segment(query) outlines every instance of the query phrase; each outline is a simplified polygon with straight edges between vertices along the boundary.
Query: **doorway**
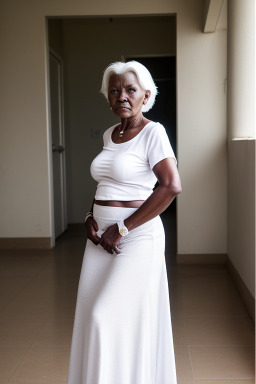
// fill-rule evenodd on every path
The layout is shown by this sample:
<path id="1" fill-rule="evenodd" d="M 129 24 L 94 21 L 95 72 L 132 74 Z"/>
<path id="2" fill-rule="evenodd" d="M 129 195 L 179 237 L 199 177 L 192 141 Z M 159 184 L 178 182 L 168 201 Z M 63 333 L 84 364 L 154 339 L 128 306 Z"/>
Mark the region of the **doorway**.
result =
<path id="1" fill-rule="evenodd" d="M 150 62 L 143 62 L 153 74 L 154 60 L 157 59 L 158 63 L 157 67 L 163 71 L 154 74 L 160 93 L 157 97 L 160 110 L 156 113 L 157 103 L 147 117 L 153 120 L 159 120 L 166 128 L 175 152 L 176 146 L 176 107 L 170 109 L 164 106 L 166 102 L 174 105 L 172 99 L 176 102 L 176 85 L 173 77 L 176 73 L 174 68 L 176 60 L 176 19 L 175 15 L 163 16 L 109 17 L 48 19 L 49 45 L 63 57 L 64 63 L 65 111 L 65 120 L 67 175 L 67 219 L 68 225 L 83 223 L 84 215 L 90 209 L 95 192 L 96 184 L 92 179 L 90 173 L 90 163 L 102 148 L 102 134 L 110 126 L 118 122 L 116 117 L 110 112 L 108 103 L 99 92 L 101 85 L 102 74 L 105 67 L 112 62 L 119 61 L 124 57 L 142 59 Z M 161 116 L 163 107 L 172 116 L 166 117 L 166 122 Z M 123 37 L 119 34 L 120 29 L 127 31 L 127 37 L 124 44 Z M 168 91 L 165 83 L 172 82 L 173 92 Z M 166 74 L 163 70 L 167 70 L 171 66 L 171 73 Z M 165 99 L 164 104 L 160 101 Z"/>

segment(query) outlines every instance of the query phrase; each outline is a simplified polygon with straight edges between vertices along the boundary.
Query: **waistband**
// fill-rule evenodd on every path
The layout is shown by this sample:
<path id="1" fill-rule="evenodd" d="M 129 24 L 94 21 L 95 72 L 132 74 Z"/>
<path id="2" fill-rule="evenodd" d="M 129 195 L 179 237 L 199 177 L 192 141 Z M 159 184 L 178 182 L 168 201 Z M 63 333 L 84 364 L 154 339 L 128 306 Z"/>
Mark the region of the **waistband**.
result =
<path id="1" fill-rule="evenodd" d="M 94 203 L 93 210 L 93 214 L 96 218 L 100 218 L 104 220 L 114 220 L 112 219 L 119 220 L 124 219 L 128 217 L 138 209 L 138 208 L 117 207 L 107 206 L 103 206 L 95 204 Z"/>

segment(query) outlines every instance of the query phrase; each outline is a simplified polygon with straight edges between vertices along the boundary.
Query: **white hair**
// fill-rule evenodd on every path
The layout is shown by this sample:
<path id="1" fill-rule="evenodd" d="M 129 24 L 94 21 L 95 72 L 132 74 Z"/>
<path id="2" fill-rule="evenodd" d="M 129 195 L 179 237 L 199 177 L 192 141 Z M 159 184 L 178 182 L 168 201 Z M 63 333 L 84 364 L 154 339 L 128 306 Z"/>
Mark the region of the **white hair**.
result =
<path id="1" fill-rule="evenodd" d="M 105 97 L 108 101 L 108 97 L 109 79 L 112 74 L 118 75 L 123 74 L 129 71 L 133 72 L 137 75 L 138 82 L 143 90 L 147 91 L 148 89 L 151 93 L 150 96 L 146 104 L 142 106 L 142 112 L 146 112 L 150 110 L 154 104 L 157 93 L 157 88 L 154 82 L 150 73 L 146 67 L 140 63 L 136 61 L 130 61 L 125 63 L 123 62 L 115 62 L 111 64 L 106 68 L 104 72 L 102 81 L 101 92 Z"/>

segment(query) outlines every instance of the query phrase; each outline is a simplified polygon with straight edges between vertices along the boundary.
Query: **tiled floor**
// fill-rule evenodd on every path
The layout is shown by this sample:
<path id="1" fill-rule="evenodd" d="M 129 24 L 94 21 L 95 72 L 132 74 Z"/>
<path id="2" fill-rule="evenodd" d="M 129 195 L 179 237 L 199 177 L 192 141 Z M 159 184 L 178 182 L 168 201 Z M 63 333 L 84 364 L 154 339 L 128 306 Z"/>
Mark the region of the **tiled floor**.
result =
<path id="1" fill-rule="evenodd" d="M 0 251 L 0 384 L 34 384 L 38 383 L 57 384 L 66 384 L 71 337 L 77 287 L 85 241 L 81 227 L 62 236 L 53 250 L 49 251 Z M 173 260 L 173 250 L 175 245 L 172 237 L 167 236 L 167 260 L 178 382 L 178 384 L 254 384 L 254 327 L 225 267 L 219 266 L 176 266 Z M 172 228 L 172 221 L 165 219 L 168 228 Z"/>

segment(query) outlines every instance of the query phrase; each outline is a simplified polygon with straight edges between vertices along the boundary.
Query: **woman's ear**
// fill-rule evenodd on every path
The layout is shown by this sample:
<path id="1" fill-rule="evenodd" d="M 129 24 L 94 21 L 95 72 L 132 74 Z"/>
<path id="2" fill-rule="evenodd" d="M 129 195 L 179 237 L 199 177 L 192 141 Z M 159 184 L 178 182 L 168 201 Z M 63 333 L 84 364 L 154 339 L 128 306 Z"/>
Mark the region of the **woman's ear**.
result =
<path id="1" fill-rule="evenodd" d="M 146 104 L 149 98 L 150 98 L 151 92 L 150 90 L 146 90 L 145 93 L 143 104 Z"/>

